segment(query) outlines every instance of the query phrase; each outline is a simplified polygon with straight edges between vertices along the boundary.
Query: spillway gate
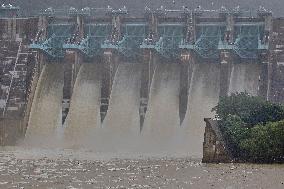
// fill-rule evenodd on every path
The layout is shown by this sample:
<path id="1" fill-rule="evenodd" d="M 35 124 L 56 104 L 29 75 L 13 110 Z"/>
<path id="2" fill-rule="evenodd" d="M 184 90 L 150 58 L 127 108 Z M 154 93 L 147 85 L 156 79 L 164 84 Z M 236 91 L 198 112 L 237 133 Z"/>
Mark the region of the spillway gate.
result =
<path id="1" fill-rule="evenodd" d="M 127 17 L 127 9 L 121 9 L 117 11 L 112 9 L 105 9 L 106 15 L 95 15 L 87 14 L 85 9 L 79 12 L 70 9 L 65 16 L 58 16 L 54 15 L 56 11 L 52 9 L 45 12 L 40 18 L 42 24 L 39 28 L 38 37 L 29 48 L 40 50 L 52 58 L 62 58 L 65 52 L 69 50 L 74 50 L 82 53 L 85 58 L 90 58 L 103 55 L 105 50 L 109 49 L 117 52 L 130 59 L 140 59 L 144 49 L 152 50 L 166 58 L 180 58 L 182 50 L 186 49 L 191 52 L 204 59 L 219 59 L 221 51 L 229 51 L 236 55 L 242 59 L 257 59 L 259 54 L 268 49 L 272 15 L 269 11 L 259 10 L 257 16 L 253 17 L 243 17 L 240 10 L 232 10 L 220 9 L 215 17 L 206 16 L 206 10 L 191 10 L 184 8 L 180 10 L 176 10 L 173 16 L 172 11 L 164 9 L 160 9 L 153 11 L 147 10 L 144 17 L 139 18 Z"/>
<path id="2" fill-rule="evenodd" d="M 102 123 L 107 114 L 113 82 L 119 62 L 138 63 L 142 64 L 142 70 L 140 98 L 140 127 L 142 127 L 147 110 L 151 83 L 158 62 L 175 63 L 180 65 L 180 90 L 179 101 L 180 125 L 182 123 L 187 111 L 188 92 L 190 87 L 190 80 L 193 70 L 193 66 L 196 62 L 221 63 L 222 75 L 226 75 L 222 81 L 220 95 L 226 95 L 229 89 L 222 86 L 228 86 L 230 67 L 225 63 L 236 62 L 257 62 L 261 63 L 266 61 L 263 55 L 268 53 L 269 47 L 269 37 L 271 33 L 271 27 L 272 13 L 263 9 L 259 9 L 255 17 L 248 17 L 239 9 L 228 10 L 223 7 L 219 10 L 212 12 L 208 15 L 208 10 L 199 9 L 191 10 L 184 8 L 177 10 L 167 10 L 162 7 L 156 10 L 145 9 L 145 16 L 138 18 L 129 17 L 126 7 L 116 10 L 109 7 L 105 9 L 93 9 L 87 8 L 80 10 L 72 8 L 65 10 L 48 9 L 42 12 L 39 18 L 38 31 L 36 38 L 29 48 L 36 50 L 46 58 L 46 62 L 64 62 L 66 54 L 75 53 L 75 60 L 72 64 L 72 80 L 67 85 L 73 86 L 81 63 L 103 63 L 102 75 L 101 106 L 100 110 Z"/>

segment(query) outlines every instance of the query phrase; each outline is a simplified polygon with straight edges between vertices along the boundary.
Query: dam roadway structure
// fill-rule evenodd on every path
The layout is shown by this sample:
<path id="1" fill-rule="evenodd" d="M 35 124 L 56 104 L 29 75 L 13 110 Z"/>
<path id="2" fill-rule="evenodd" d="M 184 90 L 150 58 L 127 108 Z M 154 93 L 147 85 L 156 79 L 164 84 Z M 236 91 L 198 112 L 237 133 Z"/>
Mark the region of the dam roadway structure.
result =
<path id="1" fill-rule="evenodd" d="M 156 156 L 187 156 L 199 158 L 202 156 L 202 147 L 205 124 L 203 118 L 215 116 L 211 109 L 217 105 L 219 98 L 237 92 L 247 92 L 252 95 L 264 97 L 269 100 L 270 80 L 273 67 L 269 62 L 272 58 L 270 49 L 273 45 L 272 30 L 272 13 L 260 9 L 254 17 L 249 17 L 240 10 L 221 9 L 212 13 L 201 9 L 191 10 L 184 8 L 180 10 L 159 9 L 155 10 L 146 10 L 145 17 L 136 18 L 128 16 L 126 8 L 115 10 L 108 8 L 103 14 L 89 9 L 78 10 L 74 9 L 58 14 L 60 12 L 49 8 L 36 18 L 38 23 L 38 31 L 29 47 L 32 51 L 36 52 L 38 77 L 34 79 L 38 83 L 30 101 L 31 107 L 23 140 L 19 140 L 17 145 L 45 148 L 86 149 L 105 154 L 137 156 L 143 155 Z"/>

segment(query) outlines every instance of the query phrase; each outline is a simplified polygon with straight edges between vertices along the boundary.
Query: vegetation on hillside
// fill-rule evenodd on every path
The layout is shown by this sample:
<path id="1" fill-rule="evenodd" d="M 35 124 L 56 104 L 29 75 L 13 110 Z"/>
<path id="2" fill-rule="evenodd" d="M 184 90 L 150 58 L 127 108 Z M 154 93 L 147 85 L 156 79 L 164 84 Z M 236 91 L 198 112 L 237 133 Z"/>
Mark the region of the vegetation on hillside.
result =
<path id="1" fill-rule="evenodd" d="M 284 162 L 284 106 L 266 101 L 259 97 L 250 96 L 248 93 L 237 93 L 227 97 L 222 97 L 217 106 L 213 108 L 219 119 L 220 128 L 227 143 L 234 157 L 241 160 L 257 162 Z"/>

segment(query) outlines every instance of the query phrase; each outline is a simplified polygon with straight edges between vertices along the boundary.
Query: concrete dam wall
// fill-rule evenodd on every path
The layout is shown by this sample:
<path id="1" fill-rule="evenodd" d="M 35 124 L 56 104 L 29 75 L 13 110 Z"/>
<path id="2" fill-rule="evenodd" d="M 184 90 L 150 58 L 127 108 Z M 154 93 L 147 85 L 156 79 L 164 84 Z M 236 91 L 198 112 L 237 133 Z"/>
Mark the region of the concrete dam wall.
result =
<path id="1" fill-rule="evenodd" d="M 204 118 L 215 116 L 211 110 L 218 102 L 219 98 L 237 92 L 245 92 L 281 103 L 284 99 L 283 83 L 283 62 L 281 54 L 283 47 L 281 40 L 283 20 L 273 19 L 271 12 L 260 9 L 254 17 L 223 10 L 213 11 L 212 15 L 203 10 L 178 9 L 173 11 L 168 9 L 146 10 L 144 17 L 130 17 L 126 9 L 115 10 L 110 8 L 99 14 L 94 11 L 69 9 L 65 13 L 51 9 L 45 14 L 29 18 L 0 18 L 0 25 L 2 25 L 0 39 L 4 41 L 11 40 L 17 41 L 16 45 L 3 45 L 0 61 L 5 83 L 1 85 L 1 121 L 17 117 L 21 126 L 14 136 L 25 135 L 24 140 L 18 140 L 17 144 L 29 147 L 89 150 L 104 154 L 150 155 L 189 156 L 198 158 L 202 156 L 202 144 L 205 125 Z M 5 136 L 11 136 L 12 128 L 6 129 L 8 121 L 2 121 L 6 126 L 0 129 L 1 145 L 7 145 Z M 23 62 L 27 62 L 27 72 L 22 68 Z M 23 56 L 23 52 L 34 58 L 27 59 Z M 24 74 L 14 79 L 15 72 Z M 17 88 L 25 80 L 30 81 L 21 87 Z M 26 108 L 21 104 L 25 104 L 32 108 Z M 21 102 L 17 102 L 21 95 Z"/>

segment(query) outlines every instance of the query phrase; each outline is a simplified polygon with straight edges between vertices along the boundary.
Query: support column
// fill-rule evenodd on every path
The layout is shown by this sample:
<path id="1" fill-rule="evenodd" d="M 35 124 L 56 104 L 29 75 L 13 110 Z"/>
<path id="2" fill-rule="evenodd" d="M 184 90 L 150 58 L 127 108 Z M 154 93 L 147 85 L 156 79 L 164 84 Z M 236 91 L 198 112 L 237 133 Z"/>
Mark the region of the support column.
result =
<path id="1" fill-rule="evenodd" d="M 194 54 L 192 51 L 183 50 L 181 57 L 180 72 L 180 82 L 179 101 L 179 107 L 180 125 L 181 125 L 185 117 L 187 110 L 188 106 L 187 108 L 188 102 L 189 92 L 193 71 L 195 63 L 195 59 Z"/>
<path id="2" fill-rule="evenodd" d="M 141 132 L 144 122 L 146 113 L 148 108 L 149 96 L 152 81 L 154 73 L 156 66 L 156 62 L 159 61 L 159 56 L 154 50 L 150 49 L 144 49 L 143 53 L 142 70 L 141 78 L 140 99 L 140 106 L 139 110 L 140 120 L 140 130 Z M 149 40 L 149 43 L 153 43 L 157 41 L 158 39 L 158 25 L 159 19 L 158 21 L 159 14 L 152 12 L 147 13 L 147 17 L 149 25 L 149 32 L 147 40 Z"/>
<path id="3" fill-rule="evenodd" d="M 9 40 L 15 41 L 16 37 L 16 18 L 14 17 L 12 18 L 8 18 L 6 24 L 7 22 L 6 32 L 5 30 L 6 35 Z"/>
<path id="4" fill-rule="evenodd" d="M 266 100 L 273 101 L 275 101 L 274 86 L 273 87 L 274 74 L 277 73 L 277 66 L 278 68 L 277 61 L 277 51 L 276 47 L 277 41 L 278 41 L 277 36 L 271 36 L 271 38 L 269 48 L 268 58 L 268 62 L 266 66 L 267 73 L 267 77 L 265 78 L 267 83 L 266 96 Z M 262 81 L 265 82 L 265 80 Z"/>
<path id="5" fill-rule="evenodd" d="M 12 23 L 11 19 L 7 19 L 7 32 L 6 30 L 7 34 L 6 32 L 8 39 L 11 39 L 11 35 L 12 33 L 11 29 L 12 27 Z"/>
<path id="6" fill-rule="evenodd" d="M 233 15 L 227 15 L 226 18 L 227 25 L 225 37 L 225 41 L 229 44 L 233 44 L 235 40 L 234 31 L 234 26 L 235 22 L 234 17 Z"/>
<path id="7" fill-rule="evenodd" d="M 43 15 L 39 16 L 38 25 L 38 32 L 41 32 L 41 38 L 46 39 L 47 37 L 47 31 L 48 21 L 46 16 L 41 16 Z"/>
<path id="8" fill-rule="evenodd" d="M 140 120 L 140 130 L 141 132 L 144 122 L 145 116 L 147 111 L 149 99 L 149 95 L 152 81 L 158 57 L 156 53 L 151 50 L 147 49 L 145 49 L 144 52 L 143 65 L 141 77 L 140 99 L 140 106 L 139 110 Z"/>
<path id="9" fill-rule="evenodd" d="M 149 34 L 148 38 L 154 40 L 154 41 L 158 40 L 158 22 L 159 22 L 158 20 L 159 14 L 156 14 L 152 12 L 149 16 L 148 14 L 149 30 L 150 31 Z"/>
<path id="10" fill-rule="evenodd" d="M 114 77 L 117 70 L 119 60 L 119 56 L 111 49 L 105 49 L 105 51 L 103 57 L 103 64 L 101 92 L 101 104 L 100 108 L 101 122 L 103 122 L 108 110 L 109 105 L 109 101 L 112 89 Z M 112 16 L 112 31 L 111 35 L 110 40 L 111 43 L 115 43 L 119 41 L 121 38 L 121 15 L 126 14 L 123 12 L 119 12 L 115 13 L 110 13 L 110 16 Z"/>
<path id="11" fill-rule="evenodd" d="M 233 57 L 232 53 L 226 50 L 223 50 L 221 53 L 220 57 L 221 61 L 220 70 L 220 89 L 219 96 L 222 97 L 229 95 L 229 91 L 230 81 L 232 66 L 233 61 Z"/>
<path id="12" fill-rule="evenodd" d="M 269 99 L 269 92 L 268 88 L 270 80 L 269 78 L 271 77 L 271 71 L 272 71 L 270 63 L 269 63 L 266 61 L 261 60 L 261 65 L 262 63 L 261 70 L 261 71 L 259 79 L 260 84 L 259 85 L 258 96 L 259 96 L 267 100 Z"/>
<path id="13" fill-rule="evenodd" d="M 229 47 L 233 44 L 235 40 L 234 31 L 234 27 L 235 19 L 234 21 L 235 16 L 227 13 L 225 13 L 226 24 L 226 32 L 224 38 L 223 44 L 225 44 L 225 47 L 228 47 L 221 50 L 220 57 L 220 64 L 221 62 L 220 69 L 220 89 L 219 96 L 222 97 L 229 95 L 230 77 L 231 77 L 232 65 L 234 60 L 234 56 L 232 52 L 227 48 Z"/>
<path id="14" fill-rule="evenodd" d="M 83 61 L 83 56 L 80 52 L 76 51 L 75 52 L 75 60 L 73 64 L 72 65 L 72 73 L 71 88 L 73 89 L 77 76 L 78 72 Z M 78 39 L 83 39 L 85 31 L 84 30 L 84 20 L 82 16 L 80 15 L 78 15 L 76 19 L 77 29 Z"/>
<path id="15" fill-rule="evenodd" d="M 64 63 L 64 84 L 63 93 L 62 116 L 62 124 L 64 124 L 66 118 L 69 112 L 71 98 L 72 98 L 73 91 L 77 76 L 82 63 L 84 58 L 82 54 L 81 53 L 77 51 L 73 51 L 73 53 L 71 54 L 67 54 L 64 58 L 63 62 L 60 63 Z M 84 37 L 84 19 L 82 15 L 78 15 L 73 19 L 76 23 L 77 27 L 74 34 L 74 39 L 76 43 Z"/>
<path id="16" fill-rule="evenodd" d="M 179 109 L 180 125 L 182 125 L 182 123 L 188 110 L 189 91 L 193 73 L 194 68 L 196 61 L 195 53 L 194 53 L 193 49 L 184 48 L 186 49 L 182 49 L 181 55 L 180 76 L 180 81 L 179 102 Z M 188 13 L 184 13 L 186 29 L 184 32 L 185 37 L 184 42 L 184 44 L 188 44 L 192 45 L 195 43 L 196 39 L 196 25 L 197 19 L 200 14 L 196 12 L 186 12 Z"/>
<path id="17" fill-rule="evenodd" d="M 38 39 L 35 40 L 39 40 L 39 38 L 43 39 L 46 39 L 47 37 L 47 31 L 48 21 L 46 16 L 40 16 L 38 22 L 38 32 L 37 37 Z M 38 61 L 37 59 L 38 67 L 38 73 L 40 74 L 41 71 L 44 63 L 47 61 L 45 55 L 41 52 L 38 51 Z"/>
<path id="18" fill-rule="evenodd" d="M 117 71 L 119 57 L 110 50 L 106 50 L 104 53 L 104 62 L 102 70 L 102 76 L 101 95 L 101 104 L 100 109 L 101 121 L 102 123 L 107 113 L 109 105 L 109 101 L 112 89 L 114 79 L 116 71 Z"/>
<path id="19" fill-rule="evenodd" d="M 260 61 L 263 66 L 262 67 L 262 71 L 259 79 L 260 79 L 259 93 L 258 95 L 266 99 L 267 100 L 272 100 L 274 99 L 270 97 L 271 95 L 271 85 L 273 78 L 273 70 L 277 70 L 277 56 L 274 50 L 276 49 L 277 37 L 272 34 L 273 27 L 272 20 L 272 14 L 271 12 L 263 11 L 260 9 L 258 13 L 258 16 L 264 20 L 264 34 L 262 39 L 259 40 L 261 40 L 261 44 L 269 46 L 267 47 L 269 48 L 261 53 Z"/>
<path id="20" fill-rule="evenodd" d="M 186 20 L 186 35 L 185 33 L 186 38 L 185 39 L 187 43 L 192 44 L 196 41 L 196 24 L 198 16 L 199 15 L 192 12 L 188 13 L 190 14 L 185 14 Z"/>
<path id="21" fill-rule="evenodd" d="M 115 14 L 114 16 L 113 14 L 112 21 L 112 33 L 111 40 L 116 42 L 117 41 L 121 40 L 121 19 L 119 14 Z"/>

